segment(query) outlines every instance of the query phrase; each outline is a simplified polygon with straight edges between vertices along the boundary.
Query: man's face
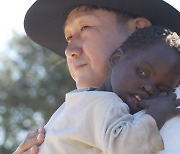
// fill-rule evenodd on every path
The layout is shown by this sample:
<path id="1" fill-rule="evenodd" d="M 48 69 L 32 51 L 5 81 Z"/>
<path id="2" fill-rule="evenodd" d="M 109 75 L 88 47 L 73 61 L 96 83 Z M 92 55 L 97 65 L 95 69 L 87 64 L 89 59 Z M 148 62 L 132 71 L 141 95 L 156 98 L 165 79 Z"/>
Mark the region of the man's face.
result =
<path id="1" fill-rule="evenodd" d="M 142 109 L 137 106 L 138 102 L 142 99 L 146 99 L 152 97 L 157 96 L 161 91 L 172 92 L 177 85 L 179 81 L 180 77 L 180 72 L 178 72 L 180 69 L 179 55 L 169 47 L 163 43 L 159 43 L 149 47 L 143 51 L 145 49 L 139 49 L 139 51 L 131 51 L 131 53 L 122 53 L 122 55 L 114 55 L 114 66 L 112 66 L 112 70 L 111 74 L 110 79 L 112 86 L 112 90 L 118 95 L 129 105 L 131 113 L 134 113 Z M 117 60 L 116 56 L 120 56 L 120 60 Z M 112 61 L 113 57 L 111 60 Z"/>
<path id="2" fill-rule="evenodd" d="M 123 30 L 121 30 L 121 27 L 117 25 L 117 19 L 115 14 L 111 12 L 99 9 L 100 10 L 88 10 L 84 7 L 80 7 L 79 9 L 75 9 L 71 11 L 66 21 L 65 26 L 65 36 L 68 42 L 68 45 L 65 52 L 70 73 L 76 83 L 77 88 L 82 88 L 92 86 L 97 87 L 102 85 L 106 78 L 109 70 L 108 60 L 113 51 L 118 48 L 131 32 L 126 32 Z"/>

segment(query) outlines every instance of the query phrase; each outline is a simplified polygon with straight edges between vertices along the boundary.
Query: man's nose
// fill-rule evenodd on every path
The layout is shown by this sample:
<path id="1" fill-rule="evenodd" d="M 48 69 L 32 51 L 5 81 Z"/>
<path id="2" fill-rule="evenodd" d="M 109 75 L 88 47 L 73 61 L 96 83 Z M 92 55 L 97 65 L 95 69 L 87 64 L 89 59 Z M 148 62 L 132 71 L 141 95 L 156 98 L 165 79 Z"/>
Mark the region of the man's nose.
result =
<path id="1" fill-rule="evenodd" d="M 81 41 L 78 39 L 72 38 L 72 39 L 69 43 L 65 51 L 65 53 L 66 57 L 71 58 L 76 58 L 82 55 L 83 51 L 81 44 Z"/>

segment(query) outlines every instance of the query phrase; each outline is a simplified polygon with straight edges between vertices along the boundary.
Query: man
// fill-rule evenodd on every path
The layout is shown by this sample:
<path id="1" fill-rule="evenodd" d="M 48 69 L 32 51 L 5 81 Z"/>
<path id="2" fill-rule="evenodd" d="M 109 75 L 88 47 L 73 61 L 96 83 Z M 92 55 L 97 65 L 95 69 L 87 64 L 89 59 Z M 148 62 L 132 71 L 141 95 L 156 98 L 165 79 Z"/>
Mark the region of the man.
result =
<path id="1" fill-rule="evenodd" d="M 106 0 L 38 0 L 30 9 L 27 13 L 25 19 L 25 28 L 28 35 L 33 41 L 53 51 L 62 56 L 66 55 L 69 69 L 72 76 L 76 83 L 77 88 L 93 86 L 99 87 L 104 81 L 108 73 L 108 59 L 111 54 L 127 37 L 130 34 L 138 28 L 141 28 L 153 25 L 162 25 L 171 29 L 179 34 L 180 34 L 180 13 L 165 2 L 161 0 Z M 37 153 L 38 150 L 36 145 L 30 151 L 29 149 L 34 145 L 42 144 L 44 129 L 39 129 L 41 130 L 28 135 L 26 139 L 19 147 L 14 154 L 19 154 L 24 152 L 29 153 Z M 120 18 L 122 17 L 122 23 L 116 24 L 119 17 L 116 12 L 120 12 Z M 93 6 L 92 12 L 89 8 L 78 6 L 89 6 L 89 5 Z M 97 80 L 93 80 L 90 76 L 95 76 Z M 98 57 L 102 57 L 100 62 Z M 67 47 L 66 39 L 68 43 Z"/>

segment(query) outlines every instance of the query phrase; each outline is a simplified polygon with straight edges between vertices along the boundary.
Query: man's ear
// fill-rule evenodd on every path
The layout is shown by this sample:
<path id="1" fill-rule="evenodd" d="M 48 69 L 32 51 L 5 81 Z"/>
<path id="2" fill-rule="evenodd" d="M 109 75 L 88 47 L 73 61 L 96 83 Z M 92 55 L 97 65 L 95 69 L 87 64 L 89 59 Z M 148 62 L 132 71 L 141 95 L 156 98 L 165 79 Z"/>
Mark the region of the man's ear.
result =
<path id="1" fill-rule="evenodd" d="M 143 17 L 138 17 L 140 18 L 137 18 L 134 20 L 136 28 L 136 29 L 141 28 L 143 28 L 148 27 L 152 25 L 150 21 L 147 19 Z"/>
<path id="2" fill-rule="evenodd" d="M 109 65 L 111 69 L 115 64 L 117 64 L 120 59 L 123 52 L 120 48 L 116 50 L 115 51 L 110 57 L 109 61 Z"/>
<path id="3" fill-rule="evenodd" d="M 147 19 L 143 17 L 139 17 L 137 18 L 136 18 L 132 20 L 131 20 L 130 24 L 131 28 L 135 31 L 136 29 L 148 27 L 152 25 L 150 21 Z"/>

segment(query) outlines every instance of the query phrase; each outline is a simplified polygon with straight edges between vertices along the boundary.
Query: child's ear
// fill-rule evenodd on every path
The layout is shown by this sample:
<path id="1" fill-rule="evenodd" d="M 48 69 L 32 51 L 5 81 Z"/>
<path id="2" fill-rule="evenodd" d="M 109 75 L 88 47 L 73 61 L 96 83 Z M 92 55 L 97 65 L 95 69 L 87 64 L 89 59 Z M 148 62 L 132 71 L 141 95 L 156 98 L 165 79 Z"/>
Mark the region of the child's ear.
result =
<path id="1" fill-rule="evenodd" d="M 115 52 L 110 56 L 109 63 L 110 68 L 111 68 L 116 64 L 117 64 L 121 57 L 123 51 L 119 48 L 120 49 L 115 50 Z"/>

